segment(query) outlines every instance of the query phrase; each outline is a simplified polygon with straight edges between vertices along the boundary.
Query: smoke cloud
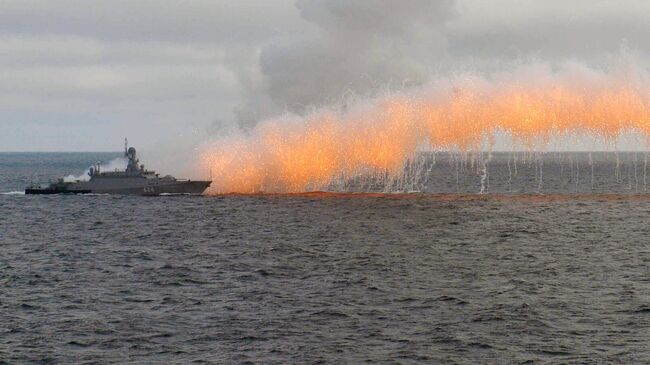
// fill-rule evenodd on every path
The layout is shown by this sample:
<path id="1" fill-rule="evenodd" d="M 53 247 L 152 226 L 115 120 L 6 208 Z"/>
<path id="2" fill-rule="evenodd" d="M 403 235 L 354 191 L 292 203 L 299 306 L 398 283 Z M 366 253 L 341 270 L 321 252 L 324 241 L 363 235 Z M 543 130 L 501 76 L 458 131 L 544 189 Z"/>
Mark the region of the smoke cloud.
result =
<path id="1" fill-rule="evenodd" d="M 246 103 L 236 112 L 240 125 L 249 128 L 265 117 L 288 112 L 303 114 L 315 107 L 334 103 L 347 95 L 366 96 L 375 94 L 388 86 L 420 85 L 428 80 L 435 65 L 446 57 L 447 41 L 444 24 L 455 16 L 455 0 L 414 0 L 410 1 L 390 0 L 383 1 L 365 0 L 350 1 L 340 0 L 297 0 L 296 5 L 303 20 L 310 25 L 309 30 L 302 36 L 280 39 L 261 49 L 259 57 L 261 86 L 247 88 Z M 244 84 L 250 85 L 250 70 L 246 70 Z"/>
<path id="2" fill-rule="evenodd" d="M 296 192 L 322 189 L 334 180 L 374 171 L 398 174 L 405 161 L 422 148 L 464 151 L 494 148 L 504 135 L 509 148 L 545 149 L 551 142 L 566 138 L 598 140 L 607 145 L 631 131 L 647 139 L 650 133 L 650 79 L 643 65 L 644 56 L 623 42 L 606 57 L 600 57 L 597 62 L 569 61 L 559 52 L 550 52 L 549 62 L 533 60 L 529 54 L 522 58 L 490 56 L 488 61 L 466 57 L 458 63 L 459 45 L 448 45 L 449 39 L 461 43 L 483 38 L 458 25 L 459 5 L 455 0 L 374 1 L 297 0 L 295 4 L 301 18 L 309 25 L 303 34 L 278 38 L 259 50 L 259 68 L 240 70 L 240 81 L 245 87 L 244 102 L 236 114 L 241 130 L 224 128 L 227 123 L 214 125 L 222 136 L 201 148 L 200 171 L 211 171 L 215 179 L 211 192 Z M 515 41 L 511 37 L 484 40 L 484 46 Z M 501 44 L 494 52 L 509 46 Z"/>
<path id="3" fill-rule="evenodd" d="M 404 163 L 420 149 L 471 151 L 494 148 L 496 136 L 501 133 L 511 137 L 514 145 L 528 149 L 544 149 L 553 138 L 585 135 L 611 142 L 627 132 L 636 132 L 648 139 L 650 135 L 650 78 L 647 69 L 623 62 L 603 71 L 575 63 L 567 63 L 558 68 L 545 64 L 533 64 L 507 72 L 484 76 L 472 74 L 435 80 L 415 89 L 360 100 L 345 108 L 326 107 L 315 110 L 306 116 L 292 114 L 265 120 L 249 133 L 231 136 L 205 147 L 202 154 L 202 169 L 212 171 L 214 178 L 211 193 L 299 192 L 321 190 L 334 181 L 371 173 L 399 174 Z"/>

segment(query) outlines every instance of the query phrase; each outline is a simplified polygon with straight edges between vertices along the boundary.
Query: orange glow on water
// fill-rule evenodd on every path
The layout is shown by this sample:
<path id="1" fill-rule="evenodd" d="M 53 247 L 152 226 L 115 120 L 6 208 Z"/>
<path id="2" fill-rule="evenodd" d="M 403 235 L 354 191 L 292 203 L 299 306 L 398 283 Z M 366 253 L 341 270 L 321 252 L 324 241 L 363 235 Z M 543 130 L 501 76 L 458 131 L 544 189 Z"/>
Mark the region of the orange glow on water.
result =
<path id="1" fill-rule="evenodd" d="M 300 192 L 322 190 L 334 179 L 371 171 L 398 174 L 405 161 L 421 148 L 468 151 L 483 149 L 486 140 L 489 145 L 497 132 L 510 135 L 516 144 L 525 148 L 543 148 L 553 137 L 565 135 L 590 135 L 608 140 L 616 139 L 621 134 L 632 131 L 650 138 L 650 88 L 640 81 L 604 75 L 582 78 L 577 81 L 560 75 L 537 81 L 503 80 L 496 82 L 473 80 L 454 83 L 450 86 L 388 96 L 360 103 L 346 112 L 323 110 L 304 118 L 282 118 L 263 122 L 249 134 L 227 137 L 206 147 L 201 154 L 202 169 L 211 169 L 214 181 L 209 193 Z"/>

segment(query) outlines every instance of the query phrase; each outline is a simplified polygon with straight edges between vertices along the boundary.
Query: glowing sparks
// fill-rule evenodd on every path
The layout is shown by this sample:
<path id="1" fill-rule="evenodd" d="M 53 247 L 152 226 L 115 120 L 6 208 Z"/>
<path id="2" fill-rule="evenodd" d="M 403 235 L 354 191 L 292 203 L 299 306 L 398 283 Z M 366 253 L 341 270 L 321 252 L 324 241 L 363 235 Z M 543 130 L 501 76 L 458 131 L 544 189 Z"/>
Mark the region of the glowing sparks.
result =
<path id="1" fill-rule="evenodd" d="M 252 133 L 222 139 L 204 149 L 201 160 L 204 167 L 212 170 L 214 180 L 210 193 L 298 192 L 322 190 L 334 179 L 370 171 L 398 173 L 407 159 L 423 146 L 428 148 L 466 151 L 479 149 L 498 132 L 509 134 L 516 143 L 526 148 L 541 147 L 553 137 L 570 134 L 587 134 L 612 140 L 624 132 L 635 131 L 650 138 L 650 85 L 644 83 L 645 77 L 623 77 L 576 70 L 572 72 L 547 73 L 541 78 L 514 76 L 491 82 L 475 78 L 446 83 L 447 86 L 423 88 L 414 93 L 393 95 L 358 104 L 345 112 L 319 111 L 305 118 L 270 120 L 261 123 Z"/>

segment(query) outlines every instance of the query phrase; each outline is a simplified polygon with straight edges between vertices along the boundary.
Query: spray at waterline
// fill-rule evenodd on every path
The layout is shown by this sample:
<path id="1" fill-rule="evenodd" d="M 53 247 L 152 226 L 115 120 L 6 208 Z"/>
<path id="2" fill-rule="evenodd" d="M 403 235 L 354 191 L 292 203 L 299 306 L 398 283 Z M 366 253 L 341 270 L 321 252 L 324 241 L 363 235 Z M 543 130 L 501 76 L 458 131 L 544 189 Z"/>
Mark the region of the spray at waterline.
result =
<path id="1" fill-rule="evenodd" d="M 345 184 L 340 182 L 371 176 L 363 182 L 370 187 L 378 179 L 392 187 L 415 183 L 415 176 L 429 169 L 428 165 L 418 165 L 417 154 L 423 151 L 456 151 L 457 155 L 450 163 L 457 166 L 456 171 L 465 171 L 468 164 L 482 174 L 482 192 L 488 191 L 491 181 L 489 156 L 496 136 L 501 134 L 510 136 L 515 147 L 530 151 L 544 151 L 551 141 L 559 136 L 591 136 L 612 142 L 622 134 L 634 132 L 645 138 L 650 137 L 650 88 L 646 77 L 622 78 L 616 73 L 598 73 L 591 70 L 576 73 L 547 74 L 531 82 L 530 75 L 506 77 L 497 81 L 486 81 L 478 78 L 444 82 L 409 93 L 399 93 L 358 103 L 344 111 L 324 108 L 306 117 L 290 116 L 262 122 L 251 134 L 227 137 L 205 147 L 202 153 L 202 163 L 215 173 L 212 193 L 297 192 L 334 189 Z M 543 188 L 544 159 L 539 154 L 536 159 L 538 190 Z M 513 169 L 516 176 L 518 168 L 515 156 Z M 617 167 L 618 181 L 622 175 Z M 506 175 L 513 177 L 512 169 Z M 579 184 L 579 174 L 575 181 Z"/>

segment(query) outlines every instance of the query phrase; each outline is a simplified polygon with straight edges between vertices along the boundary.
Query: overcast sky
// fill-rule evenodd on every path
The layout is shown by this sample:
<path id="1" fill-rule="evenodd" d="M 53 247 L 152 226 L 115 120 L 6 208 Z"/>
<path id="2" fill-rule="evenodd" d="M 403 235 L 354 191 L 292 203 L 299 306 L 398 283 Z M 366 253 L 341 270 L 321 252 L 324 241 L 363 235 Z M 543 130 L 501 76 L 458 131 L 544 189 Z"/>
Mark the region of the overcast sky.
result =
<path id="1" fill-rule="evenodd" d="M 119 150 L 124 136 L 145 149 L 195 140 L 233 128 L 247 129 L 261 119 L 287 111 L 301 113 L 313 106 L 326 105 L 350 93 L 365 95 L 388 85 L 405 87 L 430 80 L 434 75 L 469 68 L 488 70 L 526 59 L 560 62 L 570 60 L 596 64 L 627 50 L 647 62 L 650 49 L 650 1 L 632 0 L 352 0 L 226 0 L 154 0 L 146 1 L 60 0 L 0 0 L 0 151 L 66 151 Z"/>

